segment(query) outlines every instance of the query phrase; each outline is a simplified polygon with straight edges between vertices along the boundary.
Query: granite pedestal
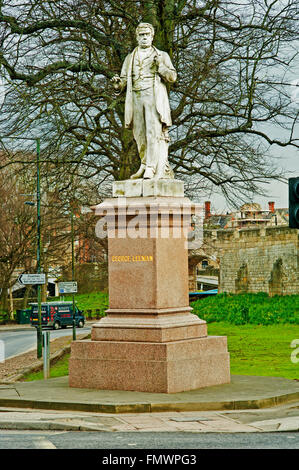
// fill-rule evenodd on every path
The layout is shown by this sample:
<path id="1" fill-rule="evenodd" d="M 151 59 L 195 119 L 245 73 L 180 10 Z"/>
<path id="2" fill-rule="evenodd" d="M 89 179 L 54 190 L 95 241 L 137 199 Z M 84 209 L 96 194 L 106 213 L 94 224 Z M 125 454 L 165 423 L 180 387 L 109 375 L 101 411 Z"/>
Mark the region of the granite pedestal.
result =
<path id="1" fill-rule="evenodd" d="M 92 327 L 91 340 L 72 342 L 69 369 L 69 383 L 71 387 L 170 393 L 185 391 L 230 382 L 229 354 L 227 350 L 226 337 L 207 336 L 207 323 L 194 315 L 189 305 L 188 284 L 188 247 L 186 238 L 191 222 L 191 214 L 196 213 L 196 207 L 188 198 L 164 196 L 133 197 L 129 199 L 109 198 L 95 208 L 95 213 L 104 218 L 108 228 L 109 298 L 109 308 L 106 316 Z"/>

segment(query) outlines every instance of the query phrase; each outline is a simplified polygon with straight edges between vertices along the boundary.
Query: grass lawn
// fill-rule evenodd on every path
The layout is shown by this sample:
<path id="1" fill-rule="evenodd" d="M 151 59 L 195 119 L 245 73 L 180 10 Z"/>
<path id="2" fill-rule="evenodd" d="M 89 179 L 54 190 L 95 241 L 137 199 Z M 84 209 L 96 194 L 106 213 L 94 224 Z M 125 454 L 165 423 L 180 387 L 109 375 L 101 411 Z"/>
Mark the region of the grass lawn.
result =
<path id="1" fill-rule="evenodd" d="M 79 309 L 81 309 L 85 311 L 90 310 L 94 311 L 99 308 L 103 314 L 106 309 L 108 309 L 108 304 L 109 302 L 108 297 L 108 293 L 102 292 L 93 292 L 95 293 L 81 294 L 75 294 L 75 301 Z M 58 297 L 53 297 L 50 299 L 51 301 L 58 300 L 68 301 L 72 301 L 72 295 L 66 295 Z"/>
<path id="2" fill-rule="evenodd" d="M 208 335 L 223 335 L 228 337 L 228 349 L 230 353 L 231 363 L 231 373 L 234 375 L 249 375 L 282 377 L 290 379 L 299 379 L 299 362 L 295 363 L 291 362 L 291 353 L 295 350 L 289 346 L 294 339 L 299 339 L 299 326 L 287 324 L 271 325 L 244 325 L 238 326 L 223 322 L 217 322 L 208 324 Z"/>
<path id="3" fill-rule="evenodd" d="M 51 378 L 64 376 L 68 375 L 68 366 L 70 354 L 66 354 L 66 355 L 55 363 L 50 369 L 50 376 Z M 26 375 L 23 380 L 25 381 L 42 380 L 44 379 L 43 374 L 43 370 L 40 370 L 42 371 L 31 373 Z"/>
<path id="4" fill-rule="evenodd" d="M 214 322 L 208 324 L 208 335 L 223 335 L 228 337 L 228 348 L 230 353 L 231 365 L 231 375 L 240 375 L 274 376 L 292 379 L 299 379 L 299 362 L 294 364 L 291 360 L 291 353 L 295 350 L 289 346 L 294 339 L 299 339 L 299 326 L 290 324 L 260 325 L 234 325 L 224 322 Z M 51 368 L 51 377 L 55 377 L 68 375 L 68 366 L 69 354 Z M 27 375 L 26 381 L 43 379 L 43 372 Z"/>

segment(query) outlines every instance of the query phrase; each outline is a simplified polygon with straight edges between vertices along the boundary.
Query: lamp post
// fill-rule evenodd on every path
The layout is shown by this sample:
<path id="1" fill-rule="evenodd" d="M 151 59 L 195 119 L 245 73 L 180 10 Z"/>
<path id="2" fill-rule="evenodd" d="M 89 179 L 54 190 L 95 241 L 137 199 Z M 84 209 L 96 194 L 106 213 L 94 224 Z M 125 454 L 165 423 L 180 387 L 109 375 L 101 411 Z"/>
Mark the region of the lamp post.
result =
<path id="1" fill-rule="evenodd" d="M 71 237 L 72 257 L 72 281 L 75 281 L 75 263 L 74 244 L 74 217 L 73 210 L 72 207 L 70 211 L 71 217 Z M 72 296 L 73 310 L 73 320 L 72 324 L 73 330 L 73 339 L 75 342 L 76 338 L 76 320 L 75 315 L 76 317 L 75 304 L 75 297 L 73 292 Z"/>
<path id="2" fill-rule="evenodd" d="M 41 203 L 40 188 L 40 138 L 21 137 L 15 136 L 5 136 L 0 138 L 0 140 L 4 139 L 25 140 L 36 141 L 36 157 L 37 179 L 36 181 L 37 185 L 36 193 L 37 203 L 37 273 L 40 274 L 41 272 L 41 214 L 40 207 Z M 43 343 L 42 336 L 41 313 L 41 284 L 37 284 L 38 315 L 37 336 L 37 357 L 38 359 L 42 357 L 42 351 Z"/>
<path id="3" fill-rule="evenodd" d="M 38 137 L 36 140 L 37 149 L 36 147 L 37 153 L 37 273 L 40 274 L 41 272 L 41 218 L 40 203 L 41 205 L 40 196 L 40 140 Z M 37 340 L 37 358 L 42 358 L 42 336 L 41 313 L 41 286 L 39 283 L 37 286 L 38 314 Z"/>

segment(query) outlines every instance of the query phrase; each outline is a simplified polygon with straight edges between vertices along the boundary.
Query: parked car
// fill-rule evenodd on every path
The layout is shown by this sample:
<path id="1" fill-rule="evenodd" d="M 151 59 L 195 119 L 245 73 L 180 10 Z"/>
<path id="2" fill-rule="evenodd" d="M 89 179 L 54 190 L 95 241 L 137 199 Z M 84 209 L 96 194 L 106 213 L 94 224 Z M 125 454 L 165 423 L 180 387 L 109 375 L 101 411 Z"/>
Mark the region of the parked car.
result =
<path id="1" fill-rule="evenodd" d="M 73 302 L 41 302 L 41 321 L 42 327 L 51 327 L 56 330 L 60 328 L 65 328 L 68 326 L 72 326 L 73 322 Z M 31 326 L 36 327 L 38 323 L 38 303 L 31 303 L 31 313 L 30 318 Z M 83 329 L 85 322 L 85 317 L 83 311 L 79 310 L 77 306 L 75 306 L 75 316 L 76 326 Z"/>

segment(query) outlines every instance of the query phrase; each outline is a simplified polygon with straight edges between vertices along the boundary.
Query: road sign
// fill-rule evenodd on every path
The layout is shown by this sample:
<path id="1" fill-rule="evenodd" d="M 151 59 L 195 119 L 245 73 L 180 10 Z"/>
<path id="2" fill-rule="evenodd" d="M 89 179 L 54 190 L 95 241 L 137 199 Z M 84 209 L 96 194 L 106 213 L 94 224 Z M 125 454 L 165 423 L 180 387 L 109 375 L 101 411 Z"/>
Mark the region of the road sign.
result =
<path id="1" fill-rule="evenodd" d="M 59 282 L 58 284 L 59 292 L 60 294 L 73 293 L 77 293 L 77 282 L 75 281 L 69 281 L 67 282 Z"/>
<path id="2" fill-rule="evenodd" d="M 42 273 L 38 274 L 21 274 L 18 279 L 19 282 L 24 285 L 28 285 L 45 284 L 46 282 L 46 277 L 45 273 Z"/>

